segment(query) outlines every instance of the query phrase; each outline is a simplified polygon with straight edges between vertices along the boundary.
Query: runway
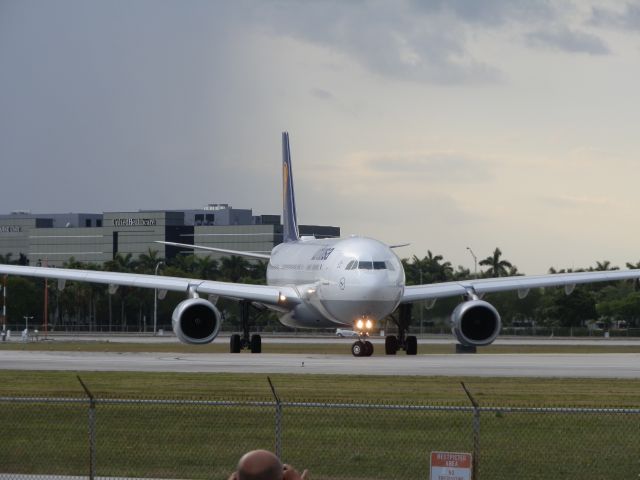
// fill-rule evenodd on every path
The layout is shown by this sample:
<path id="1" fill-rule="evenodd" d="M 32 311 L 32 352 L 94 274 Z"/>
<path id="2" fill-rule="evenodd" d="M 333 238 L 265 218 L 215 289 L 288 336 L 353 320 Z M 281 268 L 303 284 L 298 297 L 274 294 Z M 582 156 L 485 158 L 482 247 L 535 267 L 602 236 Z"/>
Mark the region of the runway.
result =
<path id="1" fill-rule="evenodd" d="M 619 337 L 605 338 L 601 336 L 585 337 L 560 337 L 552 338 L 548 337 L 510 336 L 497 338 L 493 345 L 519 345 L 596 346 L 600 347 L 615 346 L 640 346 L 640 338 L 632 337 Z M 181 342 L 171 333 L 154 336 L 150 334 L 67 334 L 54 333 L 49 335 L 48 340 L 66 342 L 97 342 L 178 344 Z M 334 336 L 273 335 L 263 334 L 262 341 L 266 344 L 343 344 L 348 347 L 356 338 L 339 338 Z M 423 336 L 418 338 L 419 344 L 434 345 L 454 345 L 458 342 L 452 335 Z M 229 340 L 229 334 L 220 334 L 213 342 L 227 344 Z M 384 337 L 372 336 L 369 340 L 376 345 L 384 345 Z M 15 335 L 10 339 L 14 342 L 20 342 L 20 335 Z M 44 338 L 41 332 L 39 339 Z"/>
<path id="2" fill-rule="evenodd" d="M 347 355 L 297 354 L 226 354 L 110 353 L 80 352 L 56 352 L 0 350 L 0 369 L 8 370 L 93 371 L 186 372 L 265 373 L 372 375 L 457 376 L 464 377 L 535 377 L 620 378 L 635 379 L 640 378 L 640 354 L 513 354 L 421 355 L 410 357 L 405 355 L 358 358 Z"/>

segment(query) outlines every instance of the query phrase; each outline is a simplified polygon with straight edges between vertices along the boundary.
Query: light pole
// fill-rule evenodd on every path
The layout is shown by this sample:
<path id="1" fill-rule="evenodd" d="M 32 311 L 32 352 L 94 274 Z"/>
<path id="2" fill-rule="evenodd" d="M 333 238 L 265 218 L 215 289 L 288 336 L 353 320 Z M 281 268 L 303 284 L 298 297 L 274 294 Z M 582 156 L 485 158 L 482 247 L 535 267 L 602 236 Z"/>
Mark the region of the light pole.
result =
<path id="1" fill-rule="evenodd" d="M 7 296 L 6 298 L 7 292 L 7 275 L 4 275 L 3 280 L 3 297 L 2 318 L 2 328 L 3 334 L 6 330 L 6 314 Z"/>
<path id="2" fill-rule="evenodd" d="M 153 332 L 154 336 L 156 335 L 157 331 L 157 303 L 158 291 L 156 287 L 154 290 L 154 315 Z M 155 274 L 157 277 L 159 267 L 165 263 L 162 261 L 160 261 L 156 264 L 155 269 Z"/>
<path id="3" fill-rule="evenodd" d="M 474 276 L 477 277 L 477 258 L 473 251 L 470 247 L 467 246 L 466 248 L 470 253 L 472 256 L 474 260 Z"/>
<path id="4" fill-rule="evenodd" d="M 35 317 L 33 316 L 23 316 L 23 317 L 25 320 L 25 327 L 28 331 L 28 321 L 33 319 Z"/>
<path id="5" fill-rule="evenodd" d="M 423 317 L 424 305 L 424 301 L 423 301 L 419 303 L 420 305 L 420 334 L 422 337 L 423 333 Z M 423 282 L 422 268 L 422 265 L 420 265 L 419 276 L 419 282 L 421 286 Z"/>

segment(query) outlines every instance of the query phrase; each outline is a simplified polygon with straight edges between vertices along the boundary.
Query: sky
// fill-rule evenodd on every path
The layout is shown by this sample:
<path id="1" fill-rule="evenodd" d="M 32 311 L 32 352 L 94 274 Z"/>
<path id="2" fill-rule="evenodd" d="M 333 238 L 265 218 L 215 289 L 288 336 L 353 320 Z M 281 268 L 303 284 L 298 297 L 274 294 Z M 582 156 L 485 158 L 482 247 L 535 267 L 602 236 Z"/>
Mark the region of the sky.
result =
<path id="1" fill-rule="evenodd" d="M 606 259 L 618 266 L 640 261 L 639 183 L 640 123 L 640 1 L 442 0 L 353 1 L 40 0 L 0 0 L 0 213 L 26 209 L 36 213 L 89 212 L 198 208 L 210 203 L 229 203 L 235 208 L 252 208 L 255 214 L 281 213 L 281 131 L 290 132 L 299 223 L 340 225 L 343 235 L 366 235 L 391 244 L 412 243 L 396 252 L 400 257 L 440 254 L 453 264 L 475 269 L 469 246 L 480 261 L 497 248 L 525 274 L 542 274 L 550 268 L 581 268 Z"/>

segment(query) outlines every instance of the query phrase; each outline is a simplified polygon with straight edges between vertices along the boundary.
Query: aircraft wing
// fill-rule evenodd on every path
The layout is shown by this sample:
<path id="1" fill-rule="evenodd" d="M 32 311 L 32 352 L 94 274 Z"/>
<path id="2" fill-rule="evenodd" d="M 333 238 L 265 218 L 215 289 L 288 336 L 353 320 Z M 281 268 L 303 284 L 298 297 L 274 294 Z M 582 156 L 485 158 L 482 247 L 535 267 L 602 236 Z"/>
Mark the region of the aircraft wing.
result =
<path id="1" fill-rule="evenodd" d="M 187 292 L 191 290 L 204 295 L 211 295 L 239 300 L 247 300 L 269 306 L 290 307 L 299 303 L 301 298 L 294 287 L 245 284 L 193 279 L 181 277 L 171 277 L 141 274 L 55 268 L 8 265 L 0 264 L 0 274 L 45 278 L 106 284 L 110 285 L 148 288 L 162 290 Z"/>
<path id="2" fill-rule="evenodd" d="M 411 286 L 406 287 L 400 303 L 409 303 L 422 300 L 433 299 L 474 293 L 480 296 L 484 294 L 505 291 L 518 291 L 520 296 L 524 297 L 530 288 L 555 287 L 564 286 L 569 294 L 577 284 L 582 284 L 633 279 L 640 279 L 640 270 L 625 270 L 621 271 L 610 271 L 582 272 L 533 276 L 518 276 L 467 280 L 455 282 L 449 282 Z"/>

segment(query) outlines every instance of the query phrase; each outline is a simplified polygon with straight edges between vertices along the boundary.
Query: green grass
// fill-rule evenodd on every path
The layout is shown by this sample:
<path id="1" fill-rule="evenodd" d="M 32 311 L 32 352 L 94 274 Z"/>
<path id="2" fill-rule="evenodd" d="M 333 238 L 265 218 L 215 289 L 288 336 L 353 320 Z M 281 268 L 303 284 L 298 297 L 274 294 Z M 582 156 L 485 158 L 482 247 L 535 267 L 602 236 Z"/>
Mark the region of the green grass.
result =
<path id="1" fill-rule="evenodd" d="M 270 377 L 282 401 L 470 406 L 460 382 L 464 382 L 481 406 L 498 406 L 497 410 L 481 413 L 480 479 L 507 479 L 574 478 L 587 479 L 636 478 L 640 472 L 637 442 L 640 431 L 640 414 L 526 413 L 503 410 L 498 407 L 595 407 L 640 408 L 640 380 L 513 378 L 309 375 L 274 374 Z M 209 406 L 178 404 L 114 404 L 99 402 L 96 409 L 97 475 L 172 478 L 226 478 L 242 453 L 254 448 L 274 449 L 274 406 Z M 285 406 L 283 420 L 283 460 L 310 470 L 314 479 L 363 479 L 428 478 L 428 455 L 431 450 L 473 451 L 471 413 L 458 411 L 398 411 L 375 408 L 309 408 Z M 88 413 L 87 404 L 0 403 L 1 430 L 0 473 L 88 475 Z M 81 378 L 96 397 L 224 400 L 273 400 L 265 374 L 108 372 L 80 372 Z M 85 397 L 75 372 L 30 372 L 0 370 L 0 396 Z M 78 343 L 40 342 L 47 347 L 93 351 L 203 351 L 178 344 L 137 345 L 95 342 Z M 39 343 L 11 347 L 40 350 Z M 305 354 L 315 350 L 316 345 L 303 345 Z"/>
<path id="2" fill-rule="evenodd" d="M 99 402 L 96 409 L 97 474 L 103 476 L 172 478 L 226 478 L 242 453 L 255 448 L 274 449 L 274 406 L 214 406 L 182 404 L 116 404 Z M 429 451 L 436 450 L 473 452 L 472 417 L 470 411 L 414 411 L 377 408 L 315 408 L 284 405 L 282 422 L 282 459 L 300 467 L 309 468 L 315 479 L 369 479 L 426 478 Z M 638 470 L 637 437 L 640 430 L 640 414 L 524 413 L 498 409 L 481 413 L 480 479 L 553 478 L 560 472 L 564 478 L 635 478 Z M 31 404 L 0 403 L 3 414 L 3 447 L 0 451 L 0 471 L 12 473 L 86 475 L 88 470 L 88 405 L 64 404 Z M 121 380 L 107 374 L 83 375 L 84 380 L 92 386 L 100 379 L 122 391 L 131 391 L 131 385 L 122 390 L 120 381 L 151 380 L 148 374 L 125 375 Z M 322 382 L 314 387 L 310 382 L 298 386 L 311 391 L 329 387 L 334 392 L 345 385 L 331 383 L 332 378 L 309 377 Z M 244 383 L 263 382 L 265 378 L 213 375 L 212 381 Z M 409 389 L 402 378 L 383 377 L 377 387 L 392 390 L 399 386 Z M 288 382 L 285 375 L 273 379 L 276 385 L 286 386 Z M 155 381 L 170 389 L 167 376 L 158 376 Z M 560 390 L 554 382 L 542 385 L 547 391 Z M 47 380 L 56 383 L 62 379 L 52 373 Z M 365 385 L 358 378 L 350 378 L 358 386 Z M 514 382 L 507 382 L 502 387 L 514 387 Z"/>
<path id="3" fill-rule="evenodd" d="M 469 401 L 459 383 L 463 381 L 481 405 L 625 407 L 635 408 L 640 406 L 640 380 L 629 379 L 515 378 L 388 376 L 322 375 L 272 374 L 271 379 L 282 401 L 372 402 L 469 405 Z M 271 399 L 272 395 L 265 374 L 203 373 L 93 372 L 80 372 L 80 376 L 95 396 L 112 398 L 129 397 L 195 399 Z M 27 396 L 84 397 L 84 392 L 74 372 L 60 372 L 38 371 L 32 372 L 0 370 L 0 396 Z"/>

